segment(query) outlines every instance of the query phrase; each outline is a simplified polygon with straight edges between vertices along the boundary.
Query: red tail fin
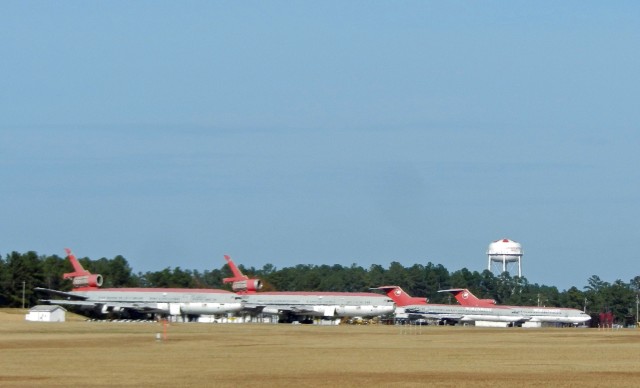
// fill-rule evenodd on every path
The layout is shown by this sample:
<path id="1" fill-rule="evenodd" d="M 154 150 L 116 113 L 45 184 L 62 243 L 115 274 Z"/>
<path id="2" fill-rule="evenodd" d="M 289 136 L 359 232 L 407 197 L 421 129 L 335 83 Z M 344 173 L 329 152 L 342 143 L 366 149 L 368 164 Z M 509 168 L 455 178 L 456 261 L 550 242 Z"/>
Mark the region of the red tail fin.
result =
<path id="1" fill-rule="evenodd" d="M 426 298 L 412 297 L 406 293 L 403 289 L 398 286 L 382 286 L 374 289 L 379 289 L 384 291 L 388 297 L 392 299 L 399 307 L 410 305 L 417 305 L 415 304 L 423 305 L 428 303 L 428 300 Z"/>
<path id="2" fill-rule="evenodd" d="M 241 293 L 254 293 L 259 290 L 263 287 L 262 283 L 260 279 L 251 279 L 240 271 L 232 260 L 229 255 L 223 255 L 228 264 L 234 276 L 232 277 L 222 279 L 225 284 L 231 282 L 233 291 Z"/>
<path id="3" fill-rule="evenodd" d="M 90 275 L 91 273 L 83 268 L 75 256 L 69 248 L 65 248 L 65 251 L 69 260 L 74 268 L 75 272 L 69 273 L 65 273 L 63 276 L 64 279 L 76 277 L 81 276 Z"/>
<path id="4" fill-rule="evenodd" d="M 75 271 L 70 273 L 63 274 L 63 279 L 71 278 L 73 282 L 73 288 L 76 289 L 97 288 L 101 286 L 103 282 L 103 278 L 100 274 L 92 275 L 89 271 L 84 269 L 75 256 L 69 248 L 65 248 L 68 257 Z"/>
<path id="5" fill-rule="evenodd" d="M 449 289 L 438 291 L 441 292 L 450 292 L 455 297 L 459 304 L 463 306 L 482 307 L 487 307 L 495 305 L 495 300 L 489 299 L 479 299 L 467 289 Z"/>
<path id="6" fill-rule="evenodd" d="M 232 272 L 234 276 L 235 277 L 225 278 L 224 277 L 223 282 L 226 283 L 243 280 L 245 280 L 250 279 L 240 271 L 232 260 L 229 255 L 224 255 L 224 257 Z"/>

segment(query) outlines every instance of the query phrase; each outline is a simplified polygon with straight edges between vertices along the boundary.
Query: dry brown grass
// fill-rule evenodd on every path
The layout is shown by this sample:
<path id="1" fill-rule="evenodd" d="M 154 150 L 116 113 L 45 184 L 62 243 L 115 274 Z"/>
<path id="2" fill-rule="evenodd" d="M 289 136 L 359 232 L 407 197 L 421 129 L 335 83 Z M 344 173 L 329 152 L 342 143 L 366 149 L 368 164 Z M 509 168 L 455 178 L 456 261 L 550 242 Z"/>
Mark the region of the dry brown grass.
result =
<path id="1" fill-rule="evenodd" d="M 392 326 L 338 326 L 223 324 L 169 324 L 167 341 L 156 341 L 156 333 L 162 333 L 161 324 L 109 323 L 92 323 L 79 320 L 62 323 L 37 323 L 24 321 L 24 312 L 12 313 L 0 310 L 0 386 L 236 386 L 242 383 L 254 386 L 439 386 L 448 387 L 471 386 L 477 387 L 526 386 L 637 386 L 640 381 L 640 331 L 630 329 L 604 332 L 593 329 L 496 329 L 465 327 L 429 327 L 408 331 Z"/>

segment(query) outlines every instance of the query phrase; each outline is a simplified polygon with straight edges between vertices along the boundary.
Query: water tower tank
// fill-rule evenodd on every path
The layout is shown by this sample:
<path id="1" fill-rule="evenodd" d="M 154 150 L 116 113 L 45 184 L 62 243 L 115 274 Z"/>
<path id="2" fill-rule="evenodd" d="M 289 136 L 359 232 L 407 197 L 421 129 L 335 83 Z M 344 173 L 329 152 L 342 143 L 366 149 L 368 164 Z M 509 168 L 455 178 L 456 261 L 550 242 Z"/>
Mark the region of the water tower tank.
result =
<path id="1" fill-rule="evenodd" d="M 506 238 L 492 242 L 489 246 L 487 251 L 488 261 L 488 270 L 498 275 L 504 272 L 508 272 L 513 275 L 513 273 L 508 269 L 517 266 L 517 276 L 522 277 L 521 266 L 521 260 L 523 255 L 522 244 Z"/>

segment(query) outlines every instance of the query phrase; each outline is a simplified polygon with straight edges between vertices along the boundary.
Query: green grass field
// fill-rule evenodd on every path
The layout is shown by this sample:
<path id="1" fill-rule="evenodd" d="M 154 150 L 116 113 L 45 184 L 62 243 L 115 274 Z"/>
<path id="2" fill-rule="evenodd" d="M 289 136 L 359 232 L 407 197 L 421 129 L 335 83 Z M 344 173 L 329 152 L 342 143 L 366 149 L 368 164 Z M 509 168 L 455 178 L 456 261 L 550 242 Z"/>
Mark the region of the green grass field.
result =
<path id="1" fill-rule="evenodd" d="M 601 331 L 594 329 L 546 329 L 451 327 L 424 327 L 407 330 L 394 326 L 337 326 L 177 323 L 167 325 L 167 340 L 156 340 L 156 334 L 164 332 L 160 323 L 110 323 L 86 322 L 71 315 L 65 323 L 26 322 L 22 310 L 0 310 L 0 386 L 239 386 L 384 386 L 505 387 L 509 386 L 634 387 L 640 383 L 640 330 L 632 329 Z"/>

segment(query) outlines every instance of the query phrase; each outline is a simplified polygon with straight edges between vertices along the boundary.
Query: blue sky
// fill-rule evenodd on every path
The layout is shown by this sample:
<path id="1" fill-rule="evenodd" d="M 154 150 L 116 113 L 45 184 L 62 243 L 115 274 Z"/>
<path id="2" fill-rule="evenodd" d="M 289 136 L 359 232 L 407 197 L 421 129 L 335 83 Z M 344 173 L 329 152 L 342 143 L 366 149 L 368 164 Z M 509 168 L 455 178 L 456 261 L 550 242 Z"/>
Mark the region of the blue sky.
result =
<path id="1" fill-rule="evenodd" d="M 91 258 L 125 256 L 136 273 L 172 267 L 202 270 L 222 267 L 225 252 L 246 266 L 313 264 L 338 264 L 441 263 L 452 272 L 463 267 L 480 271 L 486 268 L 485 250 L 491 241 L 508 236 L 524 245 L 523 273 L 532 283 L 582 288 L 594 273 L 608 282 L 640 275 L 637 252 L 640 230 L 640 110 L 638 104 L 640 93 L 640 6 L 635 2 L 442 2 L 438 1 L 272 2 L 68 2 L 2 2 L 0 13 L 0 253 L 33 251 L 63 255 L 64 246 Z"/>

